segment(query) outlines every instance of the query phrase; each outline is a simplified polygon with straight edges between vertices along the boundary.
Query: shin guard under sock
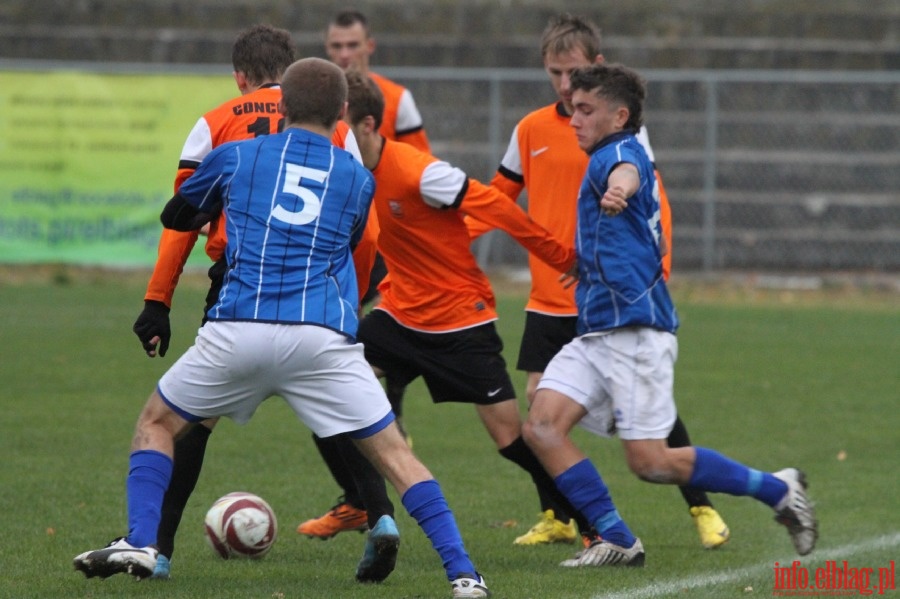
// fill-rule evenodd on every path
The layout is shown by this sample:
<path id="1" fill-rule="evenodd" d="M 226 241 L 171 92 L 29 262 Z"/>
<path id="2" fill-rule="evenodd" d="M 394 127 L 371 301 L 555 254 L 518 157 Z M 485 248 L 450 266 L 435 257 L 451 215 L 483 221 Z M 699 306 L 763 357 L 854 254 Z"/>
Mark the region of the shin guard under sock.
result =
<path id="1" fill-rule="evenodd" d="M 692 445 L 685 426 L 679 415 L 677 416 L 674 425 L 667 439 L 667 445 L 673 448 L 686 447 Z M 712 504 L 706 492 L 700 489 L 684 485 L 678 488 L 689 507 L 696 507 L 705 506 L 712 507 Z"/>
<path id="2" fill-rule="evenodd" d="M 476 570 L 466 551 L 456 521 L 436 480 L 432 479 L 414 484 L 403 495 L 401 500 L 408 513 L 415 519 L 426 535 L 441 558 L 448 580 L 454 580 L 459 574 L 475 574 Z"/>
<path id="3" fill-rule="evenodd" d="M 127 505 L 129 530 L 126 542 L 135 547 L 144 547 L 155 544 L 161 515 L 161 507 L 164 495 L 171 479 L 173 460 L 168 456 L 156 450 L 139 450 L 131 453 L 129 457 L 129 471 L 126 482 Z"/>
<path id="4" fill-rule="evenodd" d="M 579 529 L 583 533 L 590 530 L 591 526 L 587 519 L 576 509 L 558 488 L 543 466 L 525 442 L 521 435 L 509 445 L 499 450 L 500 455 L 511 461 L 529 473 L 538 491 L 539 498 L 543 492 L 554 506 L 554 512 L 559 509 L 560 513 L 575 519 Z"/>

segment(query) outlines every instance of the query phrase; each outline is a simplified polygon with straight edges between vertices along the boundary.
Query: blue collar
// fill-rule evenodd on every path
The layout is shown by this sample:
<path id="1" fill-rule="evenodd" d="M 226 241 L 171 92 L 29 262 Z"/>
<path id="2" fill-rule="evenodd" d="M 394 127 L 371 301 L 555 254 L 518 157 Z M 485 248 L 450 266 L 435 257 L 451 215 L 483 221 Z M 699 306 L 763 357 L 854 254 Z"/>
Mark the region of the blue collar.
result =
<path id="1" fill-rule="evenodd" d="M 585 152 L 589 155 L 591 155 L 604 146 L 614 143 L 626 137 L 634 136 L 635 132 L 631 130 L 623 130 L 612 134 L 600 140 L 592 147 Z"/>

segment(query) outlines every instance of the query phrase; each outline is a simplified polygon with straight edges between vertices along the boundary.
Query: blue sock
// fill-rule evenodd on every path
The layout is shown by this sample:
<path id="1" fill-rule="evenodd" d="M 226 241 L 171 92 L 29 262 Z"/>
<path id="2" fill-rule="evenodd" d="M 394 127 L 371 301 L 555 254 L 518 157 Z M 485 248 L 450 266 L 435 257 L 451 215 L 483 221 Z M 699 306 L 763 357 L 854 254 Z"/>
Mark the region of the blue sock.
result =
<path id="1" fill-rule="evenodd" d="M 129 532 L 126 541 L 134 547 L 144 547 L 156 543 L 158 529 L 161 518 L 161 509 L 163 498 L 169 484 L 173 468 L 173 460 L 164 454 L 153 450 L 141 450 L 132 452 L 129 459 L 130 469 L 126 483 Z"/>
<path id="2" fill-rule="evenodd" d="M 617 511 L 606 486 L 597 470 L 588 459 L 584 459 L 555 478 L 556 486 L 588 520 L 605 540 L 622 547 L 631 548 L 636 539 Z"/>
<path id="3" fill-rule="evenodd" d="M 401 500 L 408 513 L 415 519 L 426 535 L 441 558 L 448 580 L 454 580 L 459 574 L 475 574 L 476 570 L 466 551 L 456 522 L 437 481 L 433 479 L 417 483 L 409 488 L 403 495 Z"/>
<path id="4" fill-rule="evenodd" d="M 773 507 L 782 499 L 787 491 L 787 485 L 769 473 L 758 471 L 728 458 L 716 451 L 695 446 L 696 458 L 689 486 L 713 492 L 719 492 L 739 496 L 751 496 Z"/>

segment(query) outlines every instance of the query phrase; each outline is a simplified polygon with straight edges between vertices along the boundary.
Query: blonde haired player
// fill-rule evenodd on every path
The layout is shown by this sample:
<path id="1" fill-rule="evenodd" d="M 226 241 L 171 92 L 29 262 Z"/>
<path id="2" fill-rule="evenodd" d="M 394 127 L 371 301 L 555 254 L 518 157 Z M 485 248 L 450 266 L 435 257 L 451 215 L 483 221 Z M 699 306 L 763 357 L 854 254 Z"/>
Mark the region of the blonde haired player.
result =
<path id="1" fill-rule="evenodd" d="M 579 147 L 569 123 L 573 114 L 571 76 L 574 69 L 604 62 L 600 46 L 600 31 L 588 19 L 563 13 L 551 19 L 541 37 L 541 51 L 544 67 L 559 101 L 529 113 L 515 127 L 507 150 L 491 183 L 511 198 L 516 199 L 524 189 L 528 192 L 528 215 L 561 239 L 575 239 L 576 200 L 589 158 Z M 517 368 L 527 373 L 527 398 L 531 404 L 536 386 L 549 362 L 562 346 L 575 336 L 576 307 L 574 289 L 559 285 L 558 274 L 530 255 L 531 291 L 526 307 L 526 322 L 519 353 Z M 570 515 L 548 497 L 541 495 L 541 519 L 528 531 L 514 540 L 516 544 L 526 545 L 574 541 L 577 535 Z M 715 548 L 729 540 L 729 530 L 705 493 L 698 489 L 680 487 L 704 547 Z M 671 249 L 671 212 L 661 177 L 657 169 L 655 178 L 660 190 L 662 231 Z M 687 429 L 677 416 L 667 442 L 674 447 L 690 445 Z M 652 161 L 653 154 L 646 128 L 642 126 L 636 135 Z M 474 237 L 489 229 L 483 223 L 469 220 L 470 229 Z M 593 534 L 584 522 L 579 523 L 584 543 L 590 543 Z M 671 251 L 662 260 L 663 273 L 667 278 L 671 267 Z"/>
<path id="2" fill-rule="evenodd" d="M 776 510 L 776 521 L 786 526 L 797 553 L 804 556 L 813 550 L 817 537 L 817 519 L 806 492 L 805 474 L 792 467 L 773 473 L 752 469 L 711 449 L 691 446 L 670 447 L 666 439 L 676 418 L 673 390 L 679 320 L 662 273 L 661 258 L 668 252 L 660 221 L 660 195 L 652 163 L 635 135 L 642 124 L 645 84 L 635 72 L 619 65 L 596 64 L 574 70 L 570 77 L 574 110 L 571 121 L 579 147 L 591 157 L 578 195 L 576 241 L 578 255 L 577 336 L 554 356 L 540 380 L 522 434 L 566 498 L 595 528 L 600 536 L 573 558 L 560 564 L 567 567 L 644 565 L 644 547 L 621 518 L 598 471 L 569 437 L 576 424 L 599 436 L 619 435 L 629 469 L 643 480 L 653 483 L 687 485 L 708 491 L 755 498 Z"/>

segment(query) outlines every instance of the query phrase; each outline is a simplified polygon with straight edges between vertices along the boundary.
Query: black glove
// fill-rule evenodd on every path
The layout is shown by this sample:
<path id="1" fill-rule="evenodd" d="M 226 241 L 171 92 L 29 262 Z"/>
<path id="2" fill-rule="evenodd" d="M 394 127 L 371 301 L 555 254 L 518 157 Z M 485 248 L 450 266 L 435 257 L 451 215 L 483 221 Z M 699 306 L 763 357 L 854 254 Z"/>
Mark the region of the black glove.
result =
<path id="1" fill-rule="evenodd" d="M 159 338 L 159 346 L 158 355 L 163 358 L 168 350 L 171 334 L 169 316 L 170 309 L 162 302 L 151 300 L 145 300 L 145 307 L 133 325 L 133 330 L 141 342 L 144 350 L 152 357 L 151 352 L 156 351 L 156 345 L 151 342 L 155 337 Z"/>

